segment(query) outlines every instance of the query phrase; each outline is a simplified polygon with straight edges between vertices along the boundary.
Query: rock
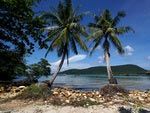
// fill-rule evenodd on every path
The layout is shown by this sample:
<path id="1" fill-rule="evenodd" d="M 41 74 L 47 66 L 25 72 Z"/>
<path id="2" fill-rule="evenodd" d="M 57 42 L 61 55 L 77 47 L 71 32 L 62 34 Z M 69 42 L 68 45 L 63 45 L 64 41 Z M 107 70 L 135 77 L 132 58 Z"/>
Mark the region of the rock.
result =
<path id="1" fill-rule="evenodd" d="M 86 99 L 87 99 L 87 96 L 82 96 Z"/>
<path id="2" fill-rule="evenodd" d="M 118 103 L 122 103 L 124 101 L 119 99 L 114 99 L 113 102 Z"/>
<path id="3" fill-rule="evenodd" d="M 100 92 L 96 91 L 96 95 L 99 95 L 99 93 Z"/>
<path id="4" fill-rule="evenodd" d="M 104 103 L 104 100 L 101 99 L 97 102 Z"/>
<path id="5" fill-rule="evenodd" d="M 17 93 L 21 91 L 20 89 L 15 89 L 16 94 Z"/>
<path id="6" fill-rule="evenodd" d="M 21 89 L 25 89 L 27 87 L 23 86 L 20 86 L 17 88 Z"/>
<path id="7" fill-rule="evenodd" d="M 98 95 L 99 98 L 103 96 L 99 95 Z"/>
<path id="8" fill-rule="evenodd" d="M 136 105 L 134 103 L 130 102 L 128 103 L 133 106 L 134 105 Z"/>
<path id="9" fill-rule="evenodd" d="M 4 91 L 9 92 L 11 91 L 11 87 L 9 87 Z"/>
<path id="10" fill-rule="evenodd" d="M 70 100 L 67 100 L 64 102 L 69 103 L 70 103 Z"/>
<path id="11" fill-rule="evenodd" d="M 56 91 L 53 92 L 54 95 L 58 95 L 59 93 Z"/>
<path id="12" fill-rule="evenodd" d="M 81 95 L 86 96 L 86 94 L 84 93 Z"/>
<path id="13" fill-rule="evenodd" d="M 71 92 L 69 91 L 67 91 L 68 96 L 72 95 L 71 94 Z"/>
<path id="14" fill-rule="evenodd" d="M 94 102 L 97 101 L 93 98 L 89 98 L 90 101 Z"/>
<path id="15" fill-rule="evenodd" d="M 4 87 L 0 87 L 0 92 L 3 92 L 4 91 Z"/>
<path id="16" fill-rule="evenodd" d="M 144 101 L 144 99 L 143 98 L 139 96 L 138 98 L 140 101 Z"/>

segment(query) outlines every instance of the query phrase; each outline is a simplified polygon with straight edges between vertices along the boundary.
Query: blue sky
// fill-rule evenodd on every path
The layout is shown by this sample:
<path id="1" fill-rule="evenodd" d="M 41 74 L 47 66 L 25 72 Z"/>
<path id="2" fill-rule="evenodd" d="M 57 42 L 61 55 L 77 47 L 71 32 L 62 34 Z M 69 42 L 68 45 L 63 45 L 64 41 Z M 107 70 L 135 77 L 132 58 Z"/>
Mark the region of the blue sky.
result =
<path id="1" fill-rule="evenodd" d="M 80 12 L 84 12 L 89 11 L 92 13 L 96 14 L 100 14 L 104 9 L 109 9 L 115 17 L 115 14 L 119 11 L 125 11 L 127 15 L 121 22 L 120 25 L 128 25 L 132 27 L 135 31 L 135 33 L 130 33 L 123 36 L 119 36 L 126 51 L 126 54 L 121 56 L 117 54 L 116 50 L 115 50 L 112 45 L 111 54 L 111 65 L 133 64 L 134 64 L 138 65 L 146 69 L 150 69 L 150 16 L 150 10 L 149 3 L 150 5 L 150 0 L 73 0 L 74 7 L 80 6 Z M 97 66 L 106 65 L 103 61 L 103 51 L 101 47 L 98 47 L 92 56 L 90 56 L 82 51 L 78 52 L 81 54 L 74 56 L 74 54 L 70 54 L 70 64 L 68 67 L 65 63 L 62 70 L 66 69 L 75 68 L 85 68 L 93 66 Z M 38 6 L 35 10 L 36 12 L 41 11 L 47 11 L 51 9 L 53 7 L 57 6 L 59 0 L 43 0 Z M 46 52 L 46 50 L 39 50 L 37 45 L 34 53 L 26 58 L 28 64 L 39 62 L 40 58 L 43 58 Z M 50 53 L 49 54 L 46 59 L 52 64 L 52 69 L 55 70 L 60 58 L 58 58 L 56 53 L 55 51 Z M 83 19 L 82 24 L 87 25 L 88 23 L 93 21 L 93 17 L 89 15 L 90 16 L 87 16 Z"/>

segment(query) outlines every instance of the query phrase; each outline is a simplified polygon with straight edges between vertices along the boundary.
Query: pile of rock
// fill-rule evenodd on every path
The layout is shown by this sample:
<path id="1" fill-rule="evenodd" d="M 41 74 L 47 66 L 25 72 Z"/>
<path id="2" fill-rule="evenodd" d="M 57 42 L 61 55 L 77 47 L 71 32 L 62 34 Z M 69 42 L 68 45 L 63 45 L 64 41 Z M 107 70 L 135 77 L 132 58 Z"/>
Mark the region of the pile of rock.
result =
<path id="1" fill-rule="evenodd" d="M 150 92 L 132 91 L 130 91 L 128 95 L 124 95 L 123 93 L 117 93 L 114 95 L 110 97 L 111 96 L 104 96 L 98 91 L 85 92 L 81 91 L 73 90 L 65 88 L 64 89 L 60 88 L 56 88 L 52 90 L 52 94 L 48 100 L 50 103 L 58 105 L 66 105 L 83 106 L 90 105 L 103 104 L 107 105 L 120 104 L 127 104 L 132 103 L 134 105 L 139 104 L 140 101 L 143 105 L 150 105 Z"/>
<path id="2" fill-rule="evenodd" d="M 17 87 L 16 86 L 13 86 L 9 87 L 6 88 L 2 87 L 0 89 L 0 99 L 12 98 L 13 97 L 17 96 L 17 95 L 22 93 L 26 88 L 25 86 L 21 86 Z"/>
<path id="3" fill-rule="evenodd" d="M 52 90 L 52 95 L 50 97 L 50 99 L 49 99 L 52 104 L 67 105 L 82 106 L 89 105 L 93 105 L 107 102 L 111 100 L 111 98 L 107 98 L 106 100 L 106 97 L 102 96 L 99 91 L 83 92 L 81 91 L 68 89 L 64 88 L 65 89 L 60 88 L 56 88 Z"/>
<path id="4" fill-rule="evenodd" d="M 147 92 L 135 90 L 134 91 L 130 91 L 129 96 L 129 100 L 133 102 L 137 102 L 143 104 L 149 104 L 150 106 L 150 91 L 145 91 Z"/>

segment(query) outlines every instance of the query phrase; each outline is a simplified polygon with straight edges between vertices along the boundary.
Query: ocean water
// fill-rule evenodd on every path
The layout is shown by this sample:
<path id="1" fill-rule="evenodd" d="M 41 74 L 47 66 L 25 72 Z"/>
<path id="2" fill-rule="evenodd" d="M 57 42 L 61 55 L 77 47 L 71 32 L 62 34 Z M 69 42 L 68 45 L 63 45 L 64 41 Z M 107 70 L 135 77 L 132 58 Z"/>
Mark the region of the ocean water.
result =
<path id="1" fill-rule="evenodd" d="M 103 86 L 107 84 L 108 84 L 108 82 L 107 75 L 58 75 L 54 83 L 54 86 L 61 87 L 65 87 L 63 86 L 67 87 L 81 90 L 98 90 Z M 124 76 L 118 75 L 120 76 L 115 76 L 115 78 L 117 78 L 119 85 L 120 85 L 130 90 L 146 90 L 150 89 L 150 76 L 143 75 L 133 76 L 135 75 L 131 76 Z M 38 80 L 41 82 L 42 81 L 51 79 L 51 76 L 47 77 L 42 77 Z"/>

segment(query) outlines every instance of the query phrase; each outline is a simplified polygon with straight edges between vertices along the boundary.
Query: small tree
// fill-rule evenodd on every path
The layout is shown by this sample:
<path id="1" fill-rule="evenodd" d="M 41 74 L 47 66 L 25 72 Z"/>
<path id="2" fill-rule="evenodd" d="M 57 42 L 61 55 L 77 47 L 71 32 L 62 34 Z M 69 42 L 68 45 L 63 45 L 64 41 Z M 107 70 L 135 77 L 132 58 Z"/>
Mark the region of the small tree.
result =
<path id="1" fill-rule="evenodd" d="M 46 59 L 41 59 L 41 61 L 37 63 L 33 64 L 29 66 L 28 65 L 27 73 L 28 74 L 26 74 L 30 81 L 36 80 L 40 77 L 43 76 L 47 76 L 51 74 L 51 72 L 50 65 Z"/>

